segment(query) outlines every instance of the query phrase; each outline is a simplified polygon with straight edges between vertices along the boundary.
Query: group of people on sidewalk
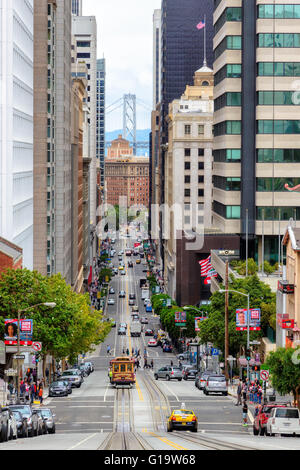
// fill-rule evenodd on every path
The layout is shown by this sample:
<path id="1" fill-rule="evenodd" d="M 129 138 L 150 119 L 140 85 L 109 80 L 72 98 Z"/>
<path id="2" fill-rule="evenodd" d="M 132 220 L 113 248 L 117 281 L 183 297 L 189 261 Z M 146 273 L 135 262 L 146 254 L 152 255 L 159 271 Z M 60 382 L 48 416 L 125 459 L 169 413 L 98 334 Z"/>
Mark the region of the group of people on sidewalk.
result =
<path id="1" fill-rule="evenodd" d="M 25 403 L 33 404 L 34 401 L 39 401 L 41 405 L 43 403 L 44 383 L 44 379 L 36 379 L 36 382 L 30 377 L 26 376 L 20 380 L 20 399 L 24 399 Z M 11 395 L 13 395 L 17 392 L 13 383 L 11 381 L 8 385 L 8 389 Z"/>
<path id="2" fill-rule="evenodd" d="M 263 394 L 261 385 L 257 379 L 251 382 L 248 378 L 243 382 L 239 381 L 237 388 L 237 402 L 235 406 L 242 405 L 243 421 L 243 426 L 248 426 L 248 406 L 247 401 L 248 399 L 250 404 L 256 404 L 255 413 L 256 415 L 259 411 L 259 406 L 261 405 L 262 399 Z"/>

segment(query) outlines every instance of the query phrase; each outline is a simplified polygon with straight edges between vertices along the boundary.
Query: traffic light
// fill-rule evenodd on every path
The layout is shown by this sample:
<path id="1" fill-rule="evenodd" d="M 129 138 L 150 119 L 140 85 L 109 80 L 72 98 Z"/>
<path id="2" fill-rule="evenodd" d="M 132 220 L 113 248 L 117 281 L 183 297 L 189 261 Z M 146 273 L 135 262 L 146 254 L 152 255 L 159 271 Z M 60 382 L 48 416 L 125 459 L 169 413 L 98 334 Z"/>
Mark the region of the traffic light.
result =
<path id="1" fill-rule="evenodd" d="M 251 350 L 250 349 L 246 349 L 246 360 L 249 362 L 251 359 Z"/>
<path id="2" fill-rule="evenodd" d="M 41 359 L 39 352 L 38 354 L 35 354 L 35 362 L 38 363 Z"/>

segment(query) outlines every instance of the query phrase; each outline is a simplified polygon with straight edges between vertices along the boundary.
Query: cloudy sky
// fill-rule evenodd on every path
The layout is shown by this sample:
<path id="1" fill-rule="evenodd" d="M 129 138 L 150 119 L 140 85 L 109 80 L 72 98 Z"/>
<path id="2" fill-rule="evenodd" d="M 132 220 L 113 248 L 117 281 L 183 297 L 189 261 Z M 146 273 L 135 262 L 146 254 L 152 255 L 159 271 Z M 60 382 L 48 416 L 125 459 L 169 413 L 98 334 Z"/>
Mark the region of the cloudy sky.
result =
<path id="1" fill-rule="evenodd" d="M 152 107 L 152 18 L 154 9 L 159 8 L 162 0 L 83 0 L 83 15 L 96 15 L 98 30 L 98 58 L 106 57 L 106 96 L 107 106 L 120 98 L 126 93 L 136 94 L 137 98 L 142 100 Z M 108 131 L 122 127 L 122 108 L 108 115 L 106 125 Z M 137 129 L 150 127 L 150 112 L 145 111 L 142 107 L 137 106 Z"/>

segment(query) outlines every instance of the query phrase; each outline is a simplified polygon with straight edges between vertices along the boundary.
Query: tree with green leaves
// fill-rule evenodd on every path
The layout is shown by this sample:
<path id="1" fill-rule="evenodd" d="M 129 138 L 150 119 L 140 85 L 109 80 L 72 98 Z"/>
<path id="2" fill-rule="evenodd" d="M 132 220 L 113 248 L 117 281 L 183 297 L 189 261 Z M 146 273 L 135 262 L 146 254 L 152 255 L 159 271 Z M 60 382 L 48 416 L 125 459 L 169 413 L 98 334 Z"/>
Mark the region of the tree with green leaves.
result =
<path id="1" fill-rule="evenodd" d="M 298 407 L 300 408 L 300 404 L 299 400 L 300 394 L 300 367 L 299 363 L 300 355 L 300 349 L 296 350 L 292 348 L 280 348 L 275 351 L 270 353 L 267 358 L 265 366 L 270 370 L 272 386 L 282 395 L 286 394 L 293 393 L 295 403 L 298 403 Z"/>
<path id="2" fill-rule="evenodd" d="M 276 314 L 276 294 L 273 293 L 268 285 L 260 281 L 257 275 L 239 279 L 232 277 L 229 286 L 229 290 L 234 290 L 250 294 L 250 308 L 261 308 L 261 332 L 250 332 L 251 340 L 258 340 L 261 336 L 266 335 L 267 327 L 274 325 L 273 319 Z M 199 335 L 202 343 L 212 342 L 219 349 L 224 350 L 225 326 L 225 294 L 216 290 L 211 297 L 210 311 L 208 319 L 202 322 L 201 329 Z M 247 332 L 236 331 L 236 309 L 241 308 L 247 308 L 247 298 L 237 293 L 229 293 L 229 349 L 231 354 L 236 355 L 240 350 L 240 346 L 246 346 L 247 336 Z M 224 289 L 223 285 L 220 289 Z"/>

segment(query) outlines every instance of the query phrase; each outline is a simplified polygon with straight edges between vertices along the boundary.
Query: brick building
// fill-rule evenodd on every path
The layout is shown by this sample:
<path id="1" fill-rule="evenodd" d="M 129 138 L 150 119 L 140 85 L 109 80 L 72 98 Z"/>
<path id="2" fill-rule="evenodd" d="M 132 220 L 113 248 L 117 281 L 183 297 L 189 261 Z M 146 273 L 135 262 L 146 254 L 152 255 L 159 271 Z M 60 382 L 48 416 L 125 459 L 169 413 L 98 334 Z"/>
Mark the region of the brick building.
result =
<path id="1" fill-rule="evenodd" d="M 22 269 L 23 259 L 23 249 L 5 239 L 0 236 L 0 273 L 10 268 L 15 270 L 18 269 Z"/>
<path id="2" fill-rule="evenodd" d="M 123 196 L 127 196 L 127 203 L 128 207 L 135 205 L 142 205 L 148 208 L 149 204 L 149 157 L 137 157 L 133 156 L 133 150 L 130 146 L 128 141 L 119 136 L 118 139 L 114 140 L 108 150 L 108 155 L 105 164 L 107 203 L 113 205 L 119 205 L 119 198 Z"/>

